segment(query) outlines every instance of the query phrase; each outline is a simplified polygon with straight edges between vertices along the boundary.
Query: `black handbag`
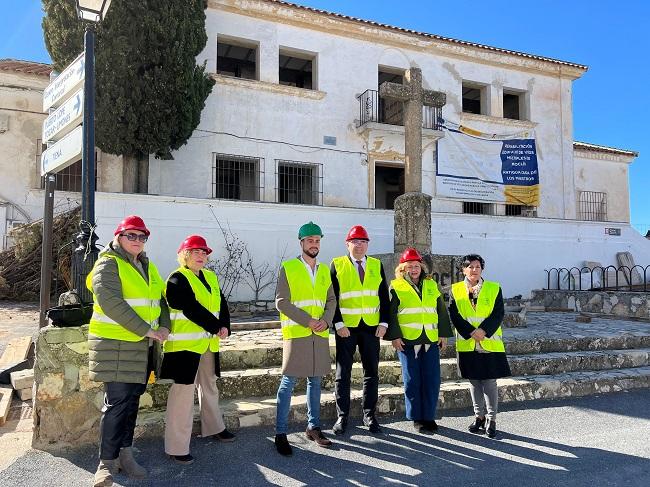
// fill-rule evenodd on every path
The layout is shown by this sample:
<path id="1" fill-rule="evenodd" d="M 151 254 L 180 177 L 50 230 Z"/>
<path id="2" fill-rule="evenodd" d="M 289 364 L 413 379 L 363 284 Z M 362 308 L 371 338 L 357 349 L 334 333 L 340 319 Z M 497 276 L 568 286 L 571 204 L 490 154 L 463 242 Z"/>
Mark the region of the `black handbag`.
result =
<path id="1" fill-rule="evenodd" d="M 74 304 L 58 306 L 50 308 L 46 311 L 46 316 L 51 320 L 53 325 L 59 327 L 75 327 L 84 325 L 89 323 L 93 310 L 93 303 L 83 303 L 79 304 Z"/>

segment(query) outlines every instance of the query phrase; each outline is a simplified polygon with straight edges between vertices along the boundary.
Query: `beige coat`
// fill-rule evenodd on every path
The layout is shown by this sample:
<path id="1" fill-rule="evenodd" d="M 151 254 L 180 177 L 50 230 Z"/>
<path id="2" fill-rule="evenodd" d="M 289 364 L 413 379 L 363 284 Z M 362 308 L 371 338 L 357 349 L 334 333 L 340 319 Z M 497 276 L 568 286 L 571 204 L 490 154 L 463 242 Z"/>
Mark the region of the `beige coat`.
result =
<path id="1" fill-rule="evenodd" d="M 329 339 L 313 334 L 307 337 L 287 340 L 283 340 L 283 355 L 282 374 L 297 377 L 310 377 L 327 375 L 331 370 L 331 360 L 329 350 Z M 291 303 L 290 291 L 285 271 L 281 266 L 276 291 L 276 308 L 295 322 L 307 327 L 311 316 Z M 336 298 L 332 286 L 328 290 L 324 313 L 321 318 L 331 327 L 336 305 Z"/>

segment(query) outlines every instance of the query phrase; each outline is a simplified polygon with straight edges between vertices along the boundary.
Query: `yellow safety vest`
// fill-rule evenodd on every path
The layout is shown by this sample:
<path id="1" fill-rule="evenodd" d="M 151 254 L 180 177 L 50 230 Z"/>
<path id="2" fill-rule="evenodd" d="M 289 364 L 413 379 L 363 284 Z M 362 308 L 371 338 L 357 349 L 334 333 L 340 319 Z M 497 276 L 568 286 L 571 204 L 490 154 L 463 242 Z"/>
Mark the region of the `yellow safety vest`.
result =
<path id="1" fill-rule="evenodd" d="M 130 263 L 119 257 L 112 255 L 102 255 L 86 278 L 87 288 L 94 294 L 92 287 L 92 277 L 99 261 L 109 258 L 114 259 L 117 263 L 123 298 L 136 313 L 155 330 L 159 326 L 158 321 L 161 311 L 160 301 L 164 288 L 164 283 L 156 267 L 151 261 L 148 265 L 148 271 L 149 283 L 145 280 L 144 276 Z M 130 331 L 107 316 L 101 308 L 96 299 L 94 299 L 93 312 L 89 325 L 89 334 L 97 337 L 132 342 L 137 342 L 144 338 Z"/>
<path id="2" fill-rule="evenodd" d="M 476 309 L 471 305 L 465 281 L 454 283 L 451 289 L 458 311 L 462 318 L 469 322 L 473 327 L 478 328 L 483 321 L 492 313 L 500 288 L 498 283 L 484 280 L 476 304 Z M 501 325 L 491 337 L 487 337 L 480 342 L 483 349 L 490 352 L 505 352 L 505 348 L 502 339 L 502 329 Z M 476 342 L 473 338 L 465 339 L 457 333 L 456 342 L 456 350 L 460 352 L 474 351 Z"/>
<path id="3" fill-rule="evenodd" d="M 181 310 L 170 308 L 171 329 L 169 335 L 163 346 L 164 352 L 190 351 L 202 354 L 209 348 L 211 352 L 218 352 L 220 341 L 218 335 L 214 335 L 186 317 Z M 206 269 L 201 269 L 211 290 L 209 291 L 194 272 L 184 266 L 171 273 L 179 272 L 188 280 L 197 301 L 206 309 L 216 317 L 219 318 L 221 302 L 218 279 L 215 273 Z"/>
<path id="4" fill-rule="evenodd" d="M 438 298 L 441 294 L 435 281 L 429 278 L 424 279 L 422 287 L 422 299 L 409 282 L 403 278 L 392 280 L 391 285 L 400 301 L 398 312 L 398 322 L 403 338 L 410 340 L 415 340 L 422 334 L 422 330 L 424 330 L 428 339 L 433 343 L 437 343 L 438 339 L 438 325 L 437 302 Z"/>
<path id="5" fill-rule="evenodd" d="M 347 255 L 333 259 L 333 263 L 335 267 L 339 284 L 339 306 L 343 321 L 346 327 L 358 327 L 362 317 L 365 324 L 371 326 L 377 326 L 380 318 L 379 311 L 380 300 L 378 292 L 381 281 L 381 261 L 375 258 L 367 257 L 363 284 L 360 280 L 358 270 Z"/>
<path id="6" fill-rule="evenodd" d="M 328 290 L 331 285 L 331 278 L 329 269 L 319 262 L 313 284 L 303 261 L 299 257 L 282 263 L 290 289 L 290 299 L 292 304 L 308 313 L 314 319 L 320 319 L 324 313 Z M 310 328 L 297 323 L 284 314 L 280 313 L 281 326 L 283 338 L 288 339 L 307 337 L 314 333 L 326 339 L 329 335 L 329 329 L 316 333 Z"/>

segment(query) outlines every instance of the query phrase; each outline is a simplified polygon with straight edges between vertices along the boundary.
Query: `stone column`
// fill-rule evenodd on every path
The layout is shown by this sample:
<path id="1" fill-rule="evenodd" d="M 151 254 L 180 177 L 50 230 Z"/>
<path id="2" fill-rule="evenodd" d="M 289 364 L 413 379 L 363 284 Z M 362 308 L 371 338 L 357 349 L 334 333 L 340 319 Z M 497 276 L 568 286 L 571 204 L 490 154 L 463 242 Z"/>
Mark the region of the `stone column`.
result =
<path id="1" fill-rule="evenodd" d="M 414 246 L 421 254 L 427 254 L 431 252 L 432 245 L 431 236 L 431 203 L 432 197 L 422 193 L 411 192 L 401 195 L 396 198 L 394 206 L 394 251 L 397 253 L 403 252 L 406 247 Z"/>
<path id="2" fill-rule="evenodd" d="M 405 192 L 422 192 L 422 130 L 423 116 L 422 112 L 423 108 L 422 101 L 422 74 L 420 68 L 411 68 L 405 72 L 406 84 L 411 88 L 410 97 L 404 104 L 405 149 Z"/>

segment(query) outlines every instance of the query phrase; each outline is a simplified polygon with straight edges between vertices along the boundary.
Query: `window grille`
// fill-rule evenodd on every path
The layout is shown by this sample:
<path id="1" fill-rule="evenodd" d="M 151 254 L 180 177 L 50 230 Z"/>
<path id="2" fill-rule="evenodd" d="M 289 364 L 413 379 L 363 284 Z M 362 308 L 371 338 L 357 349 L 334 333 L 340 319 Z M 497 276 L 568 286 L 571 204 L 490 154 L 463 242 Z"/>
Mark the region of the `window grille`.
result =
<path id="1" fill-rule="evenodd" d="M 322 164 L 308 163 L 296 161 L 282 160 L 276 160 L 276 193 L 277 202 L 282 203 L 286 203 L 312 205 L 322 205 L 323 181 L 323 169 Z"/>
<path id="2" fill-rule="evenodd" d="M 607 221 L 607 193 L 601 192 L 581 191 L 578 200 L 578 213 L 579 219 L 587 221 Z"/>
<path id="3" fill-rule="evenodd" d="M 263 159 L 245 156 L 213 153 L 212 178 L 212 198 L 225 199 L 255 201 L 260 201 L 263 187 Z"/>
<path id="4" fill-rule="evenodd" d="M 494 205 L 490 203 L 476 202 L 463 202 L 463 213 L 468 214 L 473 214 L 494 215 Z"/>

